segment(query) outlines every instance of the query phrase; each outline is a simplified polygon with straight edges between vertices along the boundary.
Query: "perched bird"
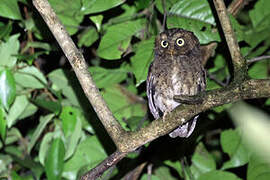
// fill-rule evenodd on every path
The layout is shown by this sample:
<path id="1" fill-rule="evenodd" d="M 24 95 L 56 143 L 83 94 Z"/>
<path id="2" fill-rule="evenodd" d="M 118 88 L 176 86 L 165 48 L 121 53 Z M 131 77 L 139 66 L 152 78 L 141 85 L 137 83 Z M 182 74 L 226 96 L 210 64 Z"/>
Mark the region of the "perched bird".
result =
<path id="1" fill-rule="evenodd" d="M 178 28 L 172 28 L 174 29 L 169 29 L 159 34 L 156 38 L 154 52 L 154 59 L 149 68 L 147 80 L 147 92 L 149 108 L 155 119 L 157 119 L 168 113 L 181 104 L 173 100 L 173 96 L 178 95 L 195 95 L 202 91 L 204 91 L 206 86 L 205 71 L 202 62 L 202 57 L 199 40 L 192 32 Z M 179 137 L 189 137 L 194 130 L 198 115 L 195 118 L 180 126 L 169 134 L 172 138 Z"/>

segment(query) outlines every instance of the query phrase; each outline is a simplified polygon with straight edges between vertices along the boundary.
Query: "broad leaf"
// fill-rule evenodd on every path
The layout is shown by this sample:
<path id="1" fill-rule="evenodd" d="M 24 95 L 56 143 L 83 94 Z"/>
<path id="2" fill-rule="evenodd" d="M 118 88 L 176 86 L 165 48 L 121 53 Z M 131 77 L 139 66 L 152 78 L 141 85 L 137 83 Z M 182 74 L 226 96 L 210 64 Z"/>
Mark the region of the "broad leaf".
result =
<path id="1" fill-rule="evenodd" d="M 224 163 L 222 169 L 226 169 L 234 167 L 238 167 L 243 165 L 247 163 L 249 158 L 248 154 L 249 152 L 245 147 L 243 143 L 243 141 L 236 130 L 227 130 L 222 132 L 220 142 L 221 140 L 221 145 L 224 152 L 228 154 L 230 156 L 230 160 Z"/>
<path id="2" fill-rule="evenodd" d="M 19 20 L 22 19 L 20 12 L 20 10 L 18 6 L 18 0 L 1 0 L 0 7 L 0 16 L 8 18 L 15 20 Z"/>
<path id="3" fill-rule="evenodd" d="M 226 180 L 224 179 L 229 180 L 242 180 L 239 178 L 234 174 L 230 172 L 225 171 L 213 170 L 215 171 L 211 171 L 201 175 L 198 179 L 199 180 L 215 180 L 222 179 Z"/>
<path id="4" fill-rule="evenodd" d="M 125 0 L 82 0 L 82 5 L 83 3 L 82 9 L 84 14 L 89 14 L 101 12 L 112 8 L 121 4 L 125 2 Z"/>
<path id="5" fill-rule="evenodd" d="M 7 125 L 5 124 L 7 124 L 4 116 L 2 108 L 0 108 L 0 132 L 1 138 L 4 142 L 6 135 L 6 129 Z"/>
<path id="6" fill-rule="evenodd" d="M 253 27 L 258 27 L 258 25 L 262 26 L 262 24 L 266 24 L 264 25 L 269 26 L 270 24 L 269 18 L 270 16 L 269 8 L 268 8 L 270 5 L 270 1 L 268 0 L 260 0 L 255 4 L 254 9 L 253 9 L 249 11 L 249 15 L 253 25 Z"/>
<path id="7" fill-rule="evenodd" d="M 214 158 L 211 155 L 206 149 L 202 143 L 201 143 L 197 145 L 195 152 L 192 157 L 192 165 L 190 168 L 191 171 L 194 177 L 197 178 L 202 174 L 208 172 L 209 172 L 216 169 L 216 166 Z"/>
<path id="8" fill-rule="evenodd" d="M 7 125 L 9 128 L 16 123 L 19 118 L 19 117 L 23 112 L 26 108 L 28 106 L 29 102 L 26 96 L 27 95 L 20 95 L 22 96 L 17 96 L 15 100 L 10 109 L 6 118 L 7 121 Z"/>
<path id="9" fill-rule="evenodd" d="M 31 138 L 31 140 L 29 144 L 27 150 L 29 154 L 36 143 L 38 139 L 48 123 L 51 121 L 54 116 L 54 114 L 50 114 L 48 115 L 40 118 L 40 121 Z"/>
<path id="10" fill-rule="evenodd" d="M 18 37 L 19 39 L 19 34 L 14 35 L 10 36 L 6 43 L 2 42 L 0 42 L 0 65 L 3 66 L 12 67 L 16 64 L 17 58 L 13 55 L 16 55 L 18 52 L 20 44 L 19 46 L 19 44 Z"/>
<path id="11" fill-rule="evenodd" d="M 15 81 L 13 75 L 10 70 L 6 69 L 1 72 L 0 73 L 0 103 L 7 109 L 9 109 L 10 106 L 13 102 L 15 98 L 16 94 L 16 88 Z"/>
<path id="12" fill-rule="evenodd" d="M 266 162 L 264 160 L 257 156 L 253 155 L 250 160 L 249 164 L 248 165 L 247 176 L 247 180 L 266 180 L 270 179 L 270 164 Z"/>
<path id="13" fill-rule="evenodd" d="M 128 72 L 125 67 L 128 65 L 124 65 L 126 66 L 121 66 L 120 68 L 114 69 L 110 69 L 104 68 L 97 66 L 90 67 L 89 69 L 92 75 L 93 79 L 96 83 L 96 85 L 100 88 L 110 87 L 112 85 L 119 83 L 127 78 L 127 74 Z"/>
<path id="14" fill-rule="evenodd" d="M 79 38 L 78 46 L 80 47 L 84 46 L 88 47 L 92 45 L 98 38 L 98 34 L 95 28 L 91 27 L 92 28 L 89 28 L 85 30 L 80 34 L 79 34 L 78 38 Z"/>
<path id="15" fill-rule="evenodd" d="M 92 136 L 87 138 L 78 145 L 75 154 L 66 162 L 64 166 L 63 177 L 68 178 L 66 179 L 74 180 L 78 179 L 77 176 L 78 171 L 83 167 L 87 165 L 91 166 L 89 168 L 93 167 L 99 163 L 107 157 L 107 155 L 96 136 Z"/>
<path id="16" fill-rule="evenodd" d="M 134 74 L 136 78 L 136 84 L 137 86 L 141 84 L 142 82 L 146 80 L 147 75 L 149 66 L 154 57 L 154 52 L 153 54 L 154 48 L 154 38 L 151 38 L 151 39 L 143 41 L 136 45 L 135 50 L 136 54 L 131 58 L 131 65 L 132 63 L 131 69 Z"/>
<path id="17" fill-rule="evenodd" d="M 53 8 L 61 21 L 65 26 L 65 27 L 71 35 L 76 33 L 78 30 L 78 28 L 77 28 L 83 19 L 83 11 L 82 13 L 83 8 L 82 5 L 81 0 L 49 0 L 50 3 Z"/>
<path id="18" fill-rule="evenodd" d="M 102 37 L 101 41 L 97 50 L 98 56 L 105 59 L 112 60 L 121 58 L 121 56 L 127 49 L 130 43 L 132 35 L 136 35 L 135 34 L 140 32 L 145 24 L 145 20 L 143 19 L 139 19 L 134 21 L 129 21 L 119 24 L 108 27 L 106 32 L 104 36 Z"/>
<path id="19" fill-rule="evenodd" d="M 65 149 L 64 145 L 61 139 L 59 138 L 56 139 L 55 138 L 49 149 L 45 163 L 45 169 L 46 175 L 48 179 L 56 180 L 60 180 L 62 175 L 64 165 L 64 161 Z"/>
<path id="20" fill-rule="evenodd" d="M 128 119 L 132 117 L 138 117 L 143 118 L 146 112 L 146 106 L 142 100 L 136 98 L 136 95 L 130 92 L 126 89 L 123 87 L 119 85 L 115 85 L 110 87 L 106 88 L 101 92 L 104 98 L 114 115 L 119 121 L 122 126 L 127 130 L 128 130 L 127 126 L 125 121 L 122 120 Z"/>
<path id="21" fill-rule="evenodd" d="M 215 20 L 211 9 L 209 4 L 207 0 L 181 0 L 172 6 L 169 12 L 169 15 L 176 15 L 180 17 L 183 17 L 192 19 L 215 25 Z"/>

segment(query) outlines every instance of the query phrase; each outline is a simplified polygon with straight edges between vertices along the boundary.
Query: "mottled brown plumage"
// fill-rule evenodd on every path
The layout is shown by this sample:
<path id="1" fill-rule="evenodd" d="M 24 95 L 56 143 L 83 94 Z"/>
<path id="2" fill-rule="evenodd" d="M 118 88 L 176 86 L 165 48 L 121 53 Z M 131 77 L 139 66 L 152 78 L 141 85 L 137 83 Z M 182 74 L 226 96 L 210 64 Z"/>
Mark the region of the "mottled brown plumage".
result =
<path id="1" fill-rule="evenodd" d="M 172 99 L 174 95 L 195 95 L 201 91 L 205 90 L 205 72 L 202 63 L 202 57 L 200 49 L 200 44 L 198 39 L 192 32 L 177 28 L 173 28 L 161 33 L 156 37 L 154 53 L 155 53 L 155 57 L 150 66 L 147 79 L 147 93 L 149 106 L 150 110 L 154 117 L 156 119 L 171 111 L 180 104 Z M 195 118 L 180 126 L 172 132 L 170 134 L 171 137 L 189 137 L 195 127 L 197 119 L 197 115 Z"/>

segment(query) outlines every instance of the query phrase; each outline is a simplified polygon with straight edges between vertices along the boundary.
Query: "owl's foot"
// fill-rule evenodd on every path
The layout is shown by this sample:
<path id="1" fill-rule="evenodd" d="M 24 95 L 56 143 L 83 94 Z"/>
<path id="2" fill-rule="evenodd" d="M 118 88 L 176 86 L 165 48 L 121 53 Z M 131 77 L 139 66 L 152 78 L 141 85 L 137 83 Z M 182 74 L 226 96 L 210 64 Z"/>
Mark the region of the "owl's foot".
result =
<path id="1" fill-rule="evenodd" d="M 178 102 L 179 103 L 192 105 L 197 104 L 201 104 L 203 101 L 203 95 L 204 94 L 200 93 L 197 95 L 176 95 L 173 97 L 174 101 Z"/>
<path id="2" fill-rule="evenodd" d="M 192 120 L 191 120 L 180 126 L 176 129 L 172 131 L 169 135 L 171 138 L 182 137 L 188 138 L 191 135 L 195 128 L 198 116 L 197 116 Z"/>

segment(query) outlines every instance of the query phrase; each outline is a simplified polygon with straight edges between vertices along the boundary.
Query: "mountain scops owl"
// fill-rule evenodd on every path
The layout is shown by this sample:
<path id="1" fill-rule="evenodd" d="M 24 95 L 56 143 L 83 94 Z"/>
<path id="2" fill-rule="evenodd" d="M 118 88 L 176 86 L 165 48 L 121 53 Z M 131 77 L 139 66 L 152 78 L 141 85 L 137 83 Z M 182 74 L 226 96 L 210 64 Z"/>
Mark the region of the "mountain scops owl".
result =
<path id="1" fill-rule="evenodd" d="M 199 40 L 197 38 L 192 32 L 177 28 L 169 29 L 159 34 L 155 39 L 154 59 L 149 68 L 147 80 L 147 92 L 149 108 L 155 119 L 157 119 L 176 108 L 176 107 L 181 104 L 173 100 L 173 96 L 178 95 L 195 95 L 202 91 L 204 91 L 206 86 L 205 77 L 205 71 L 202 62 L 202 57 Z M 193 131 L 195 127 L 198 116 L 195 117 L 195 118 L 180 126 L 169 134 L 171 138 L 180 137 L 189 137 Z"/>

